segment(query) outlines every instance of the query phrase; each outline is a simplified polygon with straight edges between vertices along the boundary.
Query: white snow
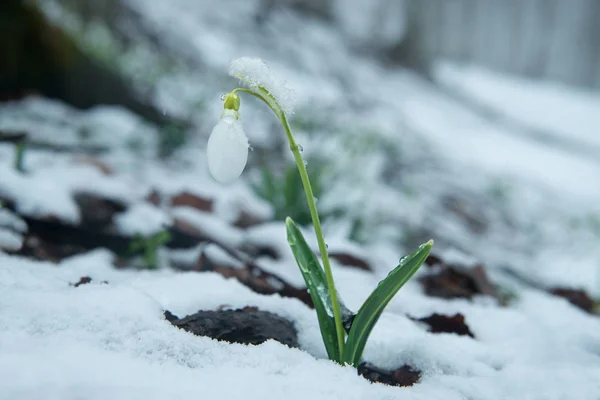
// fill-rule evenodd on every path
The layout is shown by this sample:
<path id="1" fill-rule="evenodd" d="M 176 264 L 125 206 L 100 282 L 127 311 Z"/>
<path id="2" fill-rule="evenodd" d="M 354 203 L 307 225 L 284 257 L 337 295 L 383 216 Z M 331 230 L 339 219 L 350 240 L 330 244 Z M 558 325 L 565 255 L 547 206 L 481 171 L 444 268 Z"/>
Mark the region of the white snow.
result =
<path id="1" fill-rule="evenodd" d="M 27 231 L 27 226 L 25 222 L 15 214 L 4 208 L 0 205 L 0 227 L 8 228 L 17 232 L 24 233 Z"/>
<path id="2" fill-rule="evenodd" d="M 10 131 L 21 131 L 27 133 L 29 139 L 35 142 L 50 143 L 61 145 L 79 146 L 95 146 L 117 148 L 130 145 L 136 141 L 142 152 L 156 146 L 156 129 L 143 121 L 140 117 L 123 108 L 114 106 L 97 106 L 85 111 L 76 110 L 59 101 L 32 96 L 21 100 L 0 104 L 0 128 Z"/>
<path id="3" fill-rule="evenodd" d="M 600 95 L 594 92 L 575 89 L 567 86 L 555 83 L 538 83 L 522 78 L 494 72 L 474 65 L 462 66 L 446 62 L 439 62 L 434 69 L 434 78 L 443 85 L 495 111 L 502 116 L 514 119 L 539 132 L 550 139 L 555 137 L 584 146 L 589 146 L 600 155 L 600 137 L 597 132 L 600 127 Z"/>
<path id="4" fill-rule="evenodd" d="M 15 251 L 20 249 L 23 243 L 23 239 L 21 235 L 12 231 L 6 229 L 0 225 L 0 249 L 9 250 Z"/>
<path id="5" fill-rule="evenodd" d="M 55 216 L 66 221 L 75 223 L 80 219 L 79 210 L 71 196 L 64 186 L 44 177 L 33 175 L 26 176 L 16 171 L 10 165 L 0 165 L 0 176 L 2 176 L 2 180 L 0 180 L 0 196 L 17 201 L 17 210 L 26 215 L 42 217 Z"/>
<path id="6" fill-rule="evenodd" d="M 172 224 L 172 220 L 164 211 L 149 203 L 138 203 L 133 205 L 125 212 L 116 216 L 115 223 L 119 231 L 124 234 L 132 236 L 138 234 L 145 236 L 149 236 L 164 230 L 167 227 Z"/>
<path id="7" fill-rule="evenodd" d="M 222 244 L 234 247 L 240 244 L 243 239 L 243 233 L 238 229 L 228 224 L 222 220 L 209 213 L 203 212 L 187 206 L 180 206 L 172 208 L 172 214 L 174 218 L 178 218 L 185 222 L 190 224 L 196 229 L 203 233 L 208 237 L 212 238 L 218 241 Z"/>
<path id="8" fill-rule="evenodd" d="M 0 317 L 0 369 L 3 385 L 2 398 L 33 398 L 42 391 L 51 398 L 77 398 L 85 389 L 98 398 L 109 395 L 119 398 L 160 398 L 181 393 L 205 396 L 240 396 L 245 392 L 245 398 L 329 398 L 462 398 L 483 396 L 490 399 L 524 396 L 534 399 L 563 398 L 594 399 L 599 393 L 600 363 L 598 359 L 600 321 L 576 309 L 561 299 L 525 290 L 515 305 L 505 309 L 486 303 L 432 299 L 420 293 L 414 280 L 392 303 L 373 333 L 364 358 L 382 367 L 395 368 L 406 362 L 424 372 L 421 382 L 410 388 L 396 388 L 369 384 L 349 367 L 343 368 L 325 360 L 314 313 L 297 300 L 256 294 L 236 282 L 212 273 L 191 273 L 118 271 L 112 268 L 105 252 L 95 252 L 63 262 L 60 268 L 0 254 L 0 306 L 4 310 Z M 290 349 L 275 342 L 254 346 L 228 344 L 194 336 L 178 330 L 164 320 L 161 312 L 166 309 L 181 317 L 203 309 L 213 309 L 223 305 L 234 308 L 252 305 L 294 320 L 303 350 Z M 431 312 L 462 312 L 477 339 L 446 334 L 430 334 L 403 314 L 419 317 Z M 348 304 L 355 303 L 376 284 L 364 271 L 346 270 L 342 280 L 362 289 L 358 294 L 341 285 L 339 289 Z M 81 276 L 92 276 L 92 283 L 75 288 L 69 285 Z M 228 384 L 234 375 L 236 384 Z"/>
<path id="9" fill-rule="evenodd" d="M 336 0 L 331 3 L 335 11 L 334 15 L 337 23 L 339 23 L 344 33 L 348 36 L 351 41 L 356 41 L 366 46 L 378 47 L 392 46 L 401 42 L 405 35 L 407 28 L 407 19 L 406 10 L 408 2 L 403 0 L 390 1 L 386 0 L 373 0 L 369 1 L 357 0 Z"/>
<path id="10" fill-rule="evenodd" d="M 259 86 L 265 88 L 276 100 L 286 114 L 292 114 L 296 100 L 296 96 L 294 90 L 288 85 L 286 81 L 275 75 L 263 60 L 257 58 L 241 57 L 230 62 L 229 69 L 229 75 L 239 79 L 243 83 L 254 90 L 258 90 Z"/>
<path id="11" fill-rule="evenodd" d="M 424 372 L 419 383 L 407 389 L 370 384 L 351 370 L 327 361 L 314 312 L 296 299 L 259 295 L 236 281 L 213 273 L 176 272 L 164 264 L 155 272 L 114 268 L 115 255 L 106 250 L 96 250 L 53 264 L 0 254 L 0 399 L 105 399 L 222 398 L 271 399 L 557 399 L 597 400 L 600 396 L 600 319 L 503 273 L 507 268 L 545 288 L 559 286 L 584 289 L 600 297 L 600 209 L 598 115 L 599 95 L 549 83 L 532 82 L 487 71 L 478 67 L 441 64 L 433 72 L 434 83 L 401 69 L 382 67 L 369 57 L 353 53 L 345 43 L 382 27 L 375 36 L 389 44 L 404 33 L 403 1 L 397 3 L 398 25 L 392 15 L 377 15 L 384 1 L 364 2 L 363 14 L 337 14 L 342 34 L 328 23 L 276 8 L 259 24 L 263 1 L 233 0 L 221 3 L 178 0 L 163 2 L 124 0 L 169 51 L 168 57 L 194 66 L 153 78 L 153 97 L 163 110 L 189 116 L 196 125 L 195 134 L 170 162 L 154 160 L 155 129 L 123 109 L 111 107 L 80 111 L 53 100 L 34 98 L 0 105 L 0 129 L 29 131 L 32 139 L 66 146 L 103 145 L 108 153 L 97 156 L 112 172 L 76 162 L 74 154 L 28 149 L 24 174 L 12 170 L 14 147 L 0 144 L 0 196 L 14 201 L 17 213 L 78 223 L 80 214 L 72 195 L 86 191 L 124 203 L 129 209 L 115 220 L 124 232 L 152 234 L 174 219 L 182 220 L 218 242 L 237 250 L 246 245 L 269 246 L 280 258 L 260 257 L 253 262 L 297 287 L 305 286 L 288 246 L 283 221 L 272 221 L 273 206 L 255 196 L 247 181 L 266 155 L 288 162 L 291 155 L 275 118 L 262 104 L 242 98 L 245 124 L 256 151 L 249 153 L 248 173 L 226 188 L 210 179 L 204 154 L 209 132 L 222 108 L 218 96 L 236 85 L 226 73 L 228 61 L 245 53 L 268 61 L 269 67 L 254 59 L 233 63 L 233 70 L 259 82 L 287 105 L 287 82 L 298 92 L 293 124 L 306 157 L 322 158 L 330 168 L 318 206 L 323 213 L 342 212 L 323 222 L 328 246 L 368 259 L 374 272 L 345 267 L 331 260 L 337 289 L 348 307 L 355 310 L 401 258 L 420 242 L 434 238 L 434 252 L 449 262 L 485 265 L 493 281 L 515 292 L 516 299 L 504 308 L 488 297 L 448 300 L 425 296 L 417 280 L 408 282 L 385 310 L 365 350 L 365 360 L 390 370 L 408 364 Z M 182 317 L 202 309 L 254 306 L 292 320 L 302 349 L 290 349 L 273 341 L 255 347 L 227 344 L 179 331 L 163 319 L 164 309 Z M 475 338 L 430 332 L 407 317 L 424 318 L 432 313 L 462 313 Z M 161 251 L 174 264 L 194 265 L 203 250 L 210 259 L 235 267 L 241 264 L 216 245 L 199 243 L 190 249 Z M 170 197 L 186 192 L 214 202 L 212 213 L 186 207 L 169 208 Z M 0 222 L 5 242 L 16 245 L 25 227 L 9 218 Z M 244 230 L 233 226 L 243 211 L 268 222 Z M 164 55 L 147 54 L 136 57 L 139 74 Z M 154 189 L 164 200 L 159 208 L 149 205 L 145 198 Z M 361 245 L 346 240 L 359 221 Z M 305 239 L 316 249 L 312 227 L 304 227 Z M 78 287 L 68 285 L 90 275 L 92 282 Z M 53 20 L 69 25 L 60 15 L 60 6 Z"/>

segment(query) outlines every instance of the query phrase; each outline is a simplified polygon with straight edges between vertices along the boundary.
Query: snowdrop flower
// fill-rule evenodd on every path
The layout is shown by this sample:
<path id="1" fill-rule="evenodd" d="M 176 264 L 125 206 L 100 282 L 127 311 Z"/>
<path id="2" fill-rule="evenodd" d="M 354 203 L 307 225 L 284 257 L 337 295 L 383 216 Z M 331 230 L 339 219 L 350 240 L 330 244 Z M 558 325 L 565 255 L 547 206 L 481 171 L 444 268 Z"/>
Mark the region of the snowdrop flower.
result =
<path id="1" fill-rule="evenodd" d="M 207 157 L 209 171 L 214 179 L 222 183 L 231 183 L 241 175 L 247 163 L 249 144 L 239 119 L 240 98 L 236 92 L 248 92 L 266 102 L 279 118 L 285 118 L 285 114 L 292 114 L 296 95 L 285 81 L 273 74 L 265 62 L 256 58 L 243 57 L 231 61 L 228 74 L 241 80 L 248 88 L 238 88 L 227 94 L 224 98 L 224 110 L 219 121 L 212 131 L 207 144 Z"/>
<path id="2" fill-rule="evenodd" d="M 346 334 L 342 313 L 346 314 L 346 309 L 338 298 L 325 241 L 312 188 L 302 153 L 302 148 L 297 143 L 288 120 L 288 115 L 293 113 L 295 95 L 286 82 L 275 75 L 261 59 L 243 57 L 230 62 L 229 74 L 241 80 L 246 87 L 238 87 L 224 97 L 224 111 L 219 122 L 212 131 L 207 147 L 209 171 L 217 181 L 225 183 L 235 180 L 242 172 L 247 161 L 249 144 L 238 117 L 240 99 L 236 93 L 245 93 L 258 99 L 271 109 L 281 123 L 297 166 L 305 193 L 322 261 L 322 267 L 297 226 L 289 216 L 286 220 L 287 237 L 293 254 L 300 268 L 317 312 L 323 341 L 329 358 L 342 365 L 347 364 L 358 366 L 361 361 L 364 348 L 370 333 L 379 316 L 390 300 L 405 282 L 417 271 L 428 255 L 433 245 L 433 241 L 422 244 L 417 251 L 409 256 L 402 258 L 400 263 L 375 290 L 360 309 L 351 330 Z M 333 323 L 322 323 L 333 319 Z"/>
<path id="3" fill-rule="evenodd" d="M 209 171 L 214 179 L 222 183 L 230 183 L 237 179 L 243 171 L 247 162 L 249 145 L 247 137 L 240 122 L 238 113 L 240 102 L 239 96 L 233 92 L 225 96 L 224 105 L 224 110 L 219 121 L 212 131 L 209 138 L 207 146 L 207 158 Z"/>

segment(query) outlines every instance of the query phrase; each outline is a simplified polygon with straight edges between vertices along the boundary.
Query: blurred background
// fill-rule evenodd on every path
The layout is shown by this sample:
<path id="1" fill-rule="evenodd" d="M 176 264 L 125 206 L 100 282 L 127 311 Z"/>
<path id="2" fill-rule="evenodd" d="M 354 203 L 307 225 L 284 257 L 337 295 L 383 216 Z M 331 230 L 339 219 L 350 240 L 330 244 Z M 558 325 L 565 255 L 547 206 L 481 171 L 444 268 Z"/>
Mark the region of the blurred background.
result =
<path id="1" fill-rule="evenodd" d="M 32 173 L 43 164 L 36 164 L 36 151 L 89 157 L 104 164 L 118 176 L 130 174 L 149 189 L 164 188 L 173 176 L 193 176 L 197 190 L 218 197 L 222 191 L 206 174 L 203 148 L 222 108 L 219 97 L 238 84 L 226 74 L 229 60 L 243 56 L 260 57 L 296 90 L 298 103 L 291 121 L 304 150 L 327 232 L 380 251 L 383 245 L 407 250 L 432 237 L 438 250 L 450 258 L 475 260 L 539 281 L 600 292 L 600 0 L 228 0 L 220 1 L 184 0 L 160 1 L 134 0 L 3 0 L 0 6 L 0 134 L 4 161 L 12 166 L 14 143 L 25 143 L 32 153 L 30 164 L 14 167 Z M 239 183 L 247 196 L 269 204 L 270 219 L 281 220 L 289 214 L 303 224 L 310 222 L 299 181 L 278 123 L 260 104 L 243 97 L 241 113 L 252 147 L 248 166 Z M 0 197 L 10 204 L 14 187 L 0 176 Z M 45 178 L 53 183 L 69 179 L 67 169 Z M 241 192 L 226 192 L 229 203 Z M 20 185 L 20 195 L 29 190 Z"/>

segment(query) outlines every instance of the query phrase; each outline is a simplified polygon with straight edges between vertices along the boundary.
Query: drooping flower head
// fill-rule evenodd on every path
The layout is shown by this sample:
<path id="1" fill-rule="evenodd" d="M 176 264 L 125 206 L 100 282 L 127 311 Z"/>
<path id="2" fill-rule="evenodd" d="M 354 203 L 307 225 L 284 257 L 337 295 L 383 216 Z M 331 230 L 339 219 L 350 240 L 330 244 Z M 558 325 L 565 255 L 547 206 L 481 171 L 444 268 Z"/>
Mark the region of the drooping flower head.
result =
<path id="1" fill-rule="evenodd" d="M 240 103 L 239 96 L 234 93 L 230 93 L 225 97 L 224 102 L 225 109 L 223 112 L 219 121 L 212 131 L 207 144 L 207 156 L 209 172 L 218 181 L 222 183 L 231 183 L 240 176 L 244 169 L 247 162 L 249 145 L 248 140 L 240 121 L 238 112 Z"/>
<path id="2" fill-rule="evenodd" d="M 224 111 L 219 121 L 212 131 L 207 146 L 208 167 L 211 174 L 216 180 L 222 183 L 230 183 L 240 176 L 247 162 L 249 145 L 248 140 L 243 130 L 239 117 L 240 98 L 235 91 L 248 91 L 258 96 L 267 102 L 276 113 L 292 114 L 295 101 L 295 94 L 285 81 L 277 77 L 261 59 L 243 57 L 230 61 L 229 74 L 238 79 L 250 90 L 239 88 L 224 96 Z"/>

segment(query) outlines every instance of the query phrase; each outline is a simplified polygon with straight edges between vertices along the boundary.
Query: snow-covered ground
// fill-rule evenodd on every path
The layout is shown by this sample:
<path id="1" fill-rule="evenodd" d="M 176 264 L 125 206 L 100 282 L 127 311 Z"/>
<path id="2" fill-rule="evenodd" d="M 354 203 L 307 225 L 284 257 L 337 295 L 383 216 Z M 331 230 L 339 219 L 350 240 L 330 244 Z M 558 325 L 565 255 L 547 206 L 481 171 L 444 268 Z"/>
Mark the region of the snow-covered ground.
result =
<path id="1" fill-rule="evenodd" d="M 407 364 L 423 371 L 419 383 L 406 389 L 369 383 L 352 369 L 327 362 L 314 312 L 297 299 L 257 294 L 236 281 L 210 272 L 177 272 L 168 266 L 177 257 L 164 249 L 159 252 L 159 271 L 116 270 L 110 251 L 98 250 L 64 260 L 57 265 L 0 253 L 0 399 L 161 398 L 189 395 L 202 398 L 377 399 L 600 399 L 600 319 L 541 289 L 555 287 L 581 288 L 600 298 L 600 157 L 598 109 L 600 94 L 578 92 L 570 88 L 503 76 L 478 68 L 441 64 L 434 70 L 433 83 L 405 70 L 384 68 L 371 59 L 353 53 L 346 43 L 351 40 L 324 22 L 275 9 L 259 27 L 254 21 L 261 8 L 258 1 L 202 2 L 191 0 L 156 2 L 126 0 L 179 56 L 198 63 L 198 70 L 180 70 L 159 77 L 153 98 L 165 111 L 187 116 L 196 123 L 198 134 L 169 162 L 158 161 L 153 152 L 157 131 L 127 111 L 108 106 L 81 112 L 54 101 L 37 98 L 0 106 L 0 129 L 32 131 L 36 140 L 72 145 L 105 145 L 108 150 L 94 159 L 111 169 L 110 175 L 86 158 L 32 149 L 25 154 L 26 175 L 13 171 L 13 145 L 0 145 L 0 198 L 16 199 L 16 210 L 25 216 L 54 217 L 75 224 L 83 218 L 73 196 L 83 191 L 124 203 L 129 209 L 115 221 L 121 234 L 152 234 L 179 218 L 227 246 L 270 245 L 281 253 L 281 259 L 259 258 L 255 262 L 292 285 L 301 286 L 302 278 L 287 248 L 283 221 L 272 221 L 243 230 L 233 225 L 243 211 L 267 221 L 274 210 L 252 191 L 250 183 L 258 173 L 257 154 L 270 154 L 279 162 L 290 161 L 290 154 L 275 154 L 282 135 L 272 116 L 249 98 L 242 98 L 241 113 L 252 147 L 250 166 L 233 186 L 222 187 L 208 176 L 203 149 L 220 112 L 219 96 L 238 84 L 226 76 L 228 60 L 246 55 L 261 57 L 296 90 L 298 104 L 292 121 L 307 159 L 324 158 L 329 163 L 328 186 L 317 202 L 322 211 L 343 209 L 341 216 L 324 221 L 330 252 L 339 249 L 365 257 L 373 267 L 372 273 L 334 263 L 334 276 L 347 306 L 354 311 L 402 256 L 430 237 L 436 241 L 434 252 L 453 262 L 484 263 L 493 281 L 513 291 L 517 297 L 505 308 L 488 298 L 446 300 L 425 295 L 416 279 L 408 283 L 388 306 L 367 347 L 364 360 L 391 370 Z M 163 310 L 182 316 L 224 305 L 236 308 L 253 305 L 292 320 L 297 330 L 301 351 L 274 342 L 253 346 L 222 343 L 177 330 L 164 319 Z M 475 337 L 430 333 L 411 320 L 433 314 L 462 314 Z M 184 191 L 213 201 L 212 211 L 149 204 L 146 199 L 153 190 L 168 198 Z M 24 230 L 20 219 L 5 211 L 0 216 L 0 238 L 12 248 Z M 362 222 L 362 243 L 348 242 L 350 227 L 354 221 Z M 92 283 L 75 288 L 68 284 L 90 275 Z M 512 272 L 536 283 L 535 288 L 515 279 Z M 60 21 L 59 13 L 49 7 L 48 12 Z"/>

